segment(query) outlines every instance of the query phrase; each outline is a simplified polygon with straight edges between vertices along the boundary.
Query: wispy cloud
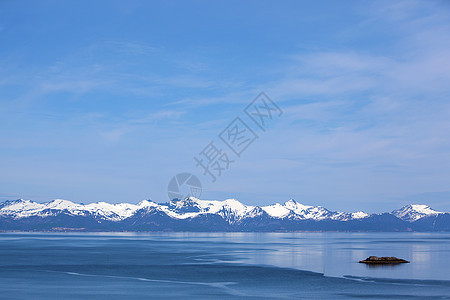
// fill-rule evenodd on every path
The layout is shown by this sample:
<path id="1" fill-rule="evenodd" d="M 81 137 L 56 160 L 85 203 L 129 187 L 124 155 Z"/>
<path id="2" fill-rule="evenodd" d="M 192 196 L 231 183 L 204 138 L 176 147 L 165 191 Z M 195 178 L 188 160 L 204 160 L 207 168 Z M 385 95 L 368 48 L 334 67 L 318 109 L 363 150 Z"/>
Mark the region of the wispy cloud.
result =
<path id="1" fill-rule="evenodd" d="M 95 188 L 88 185 L 88 181 L 102 182 L 103 188 L 113 181 L 124 195 L 136 190 L 133 195 L 155 188 L 158 199 L 165 197 L 166 180 L 180 169 L 195 172 L 192 156 L 217 135 L 259 92 L 264 91 L 283 108 L 283 116 L 249 148 L 238 163 L 214 186 L 204 184 L 207 191 L 237 191 L 246 195 L 274 195 L 286 198 L 301 197 L 311 204 L 333 205 L 334 200 L 345 201 L 361 210 L 383 199 L 399 199 L 408 194 L 446 190 L 449 180 L 450 86 L 450 10 L 447 3 L 436 1 L 371 1 L 342 8 L 338 20 L 336 12 L 326 8 L 320 10 L 320 16 L 302 18 L 282 4 L 270 24 L 262 24 L 250 14 L 243 20 L 235 18 L 224 20 L 227 30 L 222 34 L 215 23 L 209 21 L 210 28 L 192 14 L 192 23 L 183 23 L 165 15 L 161 27 L 146 16 L 135 15 L 148 4 L 118 13 L 144 27 L 122 27 L 119 35 L 114 29 L 100 27 L 89 31 L 75 44 L 71 38 L 47 47 L 38 43 L 39 49 L 31 49 L 21 40 L 12 39 L 2 47 L 0 62 L 0 128 L 2 165 L 11 176 L 3 175 L 4 182 L 13 183 L 8 177 L 23 181 L 23 170 L 33 169 L 26 179 L 43 184 L 58 179 L 58 171 L 68 180 L 57 182 L 68 189 L 71 176 L 84 188 L 92 192 Z M 296 7 L 299 13 L 316 9 L 306 4 Z M 8 30 L 22 34 L 25 29 L 6 25 Z M 122 178 L 133 187 L 119 186 Z M 208 18 L 216 19 L 214 6 Z M 112 12 L 111 24 L 118 17 Z M 112 188 L 108 196 L 117 197 Z M 240 199 L 251 204 L 254 199 Z M 23 185 L 15 183 L 16 191 Z"/>

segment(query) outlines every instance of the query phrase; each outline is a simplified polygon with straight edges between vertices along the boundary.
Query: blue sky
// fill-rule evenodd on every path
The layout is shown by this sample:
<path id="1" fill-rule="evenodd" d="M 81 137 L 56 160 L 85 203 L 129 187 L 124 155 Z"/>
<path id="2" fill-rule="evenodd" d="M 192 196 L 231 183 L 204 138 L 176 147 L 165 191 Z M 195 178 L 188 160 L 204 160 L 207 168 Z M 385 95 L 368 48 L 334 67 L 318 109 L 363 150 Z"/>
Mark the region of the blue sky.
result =
<path id="1" fill-rule="evenodd" d="M 0 1 L 0 200 L 23 198 L 44 201 L 59 198 L 86 203 L 100 201 L 134 203 L 147 198 L 161 203 L 167 201 L 167 185 L 171 177 L 180 172 L 193 172 L 203 182 L 203 199 L 236 198 L 245 204 L 262 205 L 294 199 L 305 204 L 322 205 L 330 209 L 378 211 L 391 210 L 411 202 L 431 205 L 435 209 L 450 211 L 450 3 L 443 1 L 195 1 Z M 195 165 L 193 158 L 212 140 L 220 146 L 218 135 L 262 90 L 283 109 L 283 115 L 272 123 L 266 132 L 257 132 L 259 138 L 213 183 Z"/>

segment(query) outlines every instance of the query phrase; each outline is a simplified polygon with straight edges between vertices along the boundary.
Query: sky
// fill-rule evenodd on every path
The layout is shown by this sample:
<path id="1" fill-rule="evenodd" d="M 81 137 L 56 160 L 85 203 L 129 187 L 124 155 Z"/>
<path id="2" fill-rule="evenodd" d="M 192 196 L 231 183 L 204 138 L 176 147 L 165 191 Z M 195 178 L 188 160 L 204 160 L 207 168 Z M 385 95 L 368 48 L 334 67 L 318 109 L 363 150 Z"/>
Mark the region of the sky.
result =
<path id="1" fill-rule="evenodd" d="M 450 211 L 450 4 L 445 1 L 57 1 L 0 0 L 0 201 L 22 198 L 43 202 L 58 198 L 83 203 L 102 201 L 136 203 L 146 198 L 159 203 L 168 201 L 168 184 L 172 177 L 183 172 L 191 173 L 202 182 L 202 199 L 223 200 L 232 197 L 248 205 L 265 205 L 292 199 L 304 204 L 323 206 L 331 210 L 376 212 L 389 211 L 410 203 L 426 204 L 440 211 Z M 211 143 L 231 161 L 214 182 L 195 161 Z M 256 137 L 238 157 L 221 138 L 237 117 Z M 245 109 L 262 91 L 281 109 L 266 119 L 264 131 L 245 113 Z"/>

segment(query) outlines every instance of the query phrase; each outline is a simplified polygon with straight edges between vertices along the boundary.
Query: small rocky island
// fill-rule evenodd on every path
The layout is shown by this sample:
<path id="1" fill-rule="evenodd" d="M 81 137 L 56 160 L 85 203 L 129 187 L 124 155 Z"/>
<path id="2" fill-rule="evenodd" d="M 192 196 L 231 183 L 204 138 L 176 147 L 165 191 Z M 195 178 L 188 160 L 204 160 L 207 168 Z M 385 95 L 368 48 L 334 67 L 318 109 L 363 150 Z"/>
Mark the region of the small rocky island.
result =
<path id="1" fill-rule="evenodd" d="M 405 263 L 409 263 L 409 261 L 406 261 L 406 260 L 394 257 L 383 257 L 371 256 L 363 260 L 359 261 L 359 263 L 372 264 L 394 264 Z"/>

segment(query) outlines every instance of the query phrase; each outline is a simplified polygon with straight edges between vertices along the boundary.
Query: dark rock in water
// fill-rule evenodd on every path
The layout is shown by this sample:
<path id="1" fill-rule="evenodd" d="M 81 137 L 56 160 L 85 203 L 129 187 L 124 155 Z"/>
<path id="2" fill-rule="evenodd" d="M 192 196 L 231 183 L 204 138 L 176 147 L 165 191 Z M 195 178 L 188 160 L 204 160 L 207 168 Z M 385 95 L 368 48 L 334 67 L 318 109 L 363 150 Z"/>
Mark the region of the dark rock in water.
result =
<path id="1" fill-rule="evenodd" d="M 374 264 L 395 264 L 404 263 L 408 263 L 410 262 L 403 259 L 401 259 L 394 257 L 383 257 L 371 256 L 363 260 L 359 261 L 359 263 Z"/>

